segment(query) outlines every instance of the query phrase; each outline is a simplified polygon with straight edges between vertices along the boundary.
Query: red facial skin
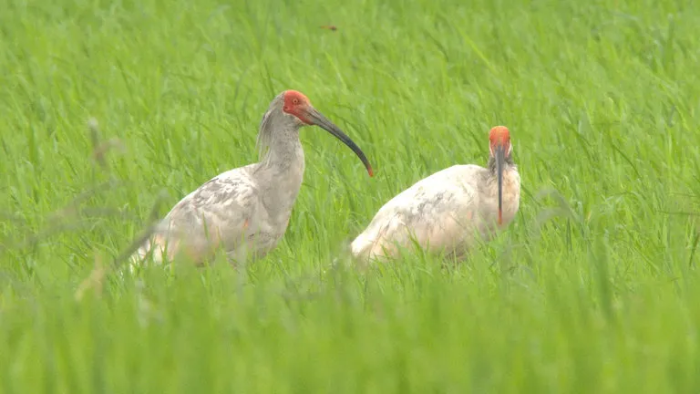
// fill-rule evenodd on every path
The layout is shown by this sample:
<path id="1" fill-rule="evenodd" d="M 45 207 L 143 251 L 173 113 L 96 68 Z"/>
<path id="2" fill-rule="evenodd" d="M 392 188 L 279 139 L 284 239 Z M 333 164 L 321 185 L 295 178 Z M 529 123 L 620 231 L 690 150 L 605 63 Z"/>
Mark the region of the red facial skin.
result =
<path id="1" fill-rule="evenodd" d="M 505 152 L 508 153 L 510 149 L 510 136 L 508 128 L 504 126 L 496 126 L 491 129 L 489 134 L 490 146 L 491 155 L 493 156 L 495 147 L 500 145 L 504 147 Z"/>
<path id="2" fill-rule="evenodd" d="M 309 100 L 303 93 L 293 90 L 289 90 L 285 92 L 284 98 L 284 102 L 283 111 L 296 117 L 304 123 L 308 125 L 314 124 L 306 117 L 307 110 L 311 105 Z"/>
<path id="3" fill-rule="evenodd" d="M 303 93 L 293 90 L 286 90 L 284 96 L 283 112 L 294 116 L 306 125 L 312 125 L 316 124 L 309 118 L 309 111 L 312 107 L 308 98 Z M 371 167 L 367 168 L 370 178 L 374 175 L 373 169 Z"/>

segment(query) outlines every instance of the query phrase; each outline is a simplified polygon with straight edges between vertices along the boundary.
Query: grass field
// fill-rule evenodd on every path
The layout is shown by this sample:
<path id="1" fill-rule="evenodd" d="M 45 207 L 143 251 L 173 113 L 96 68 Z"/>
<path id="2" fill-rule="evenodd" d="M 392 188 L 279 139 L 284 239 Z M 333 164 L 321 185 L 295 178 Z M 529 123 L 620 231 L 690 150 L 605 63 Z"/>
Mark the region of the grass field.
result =
<path id="1" fill-rule="evenodd" d="M 293 1 L 269 0 L 198 1 L 0 0 L 0 369 L 0 393 L 210 393 L 486 393 L 624 393 L 700 392 L 700 289 L 697 215 L 700 209 L 700 3 L 690 0 L 552 1 L 483 0 Z M 285 239 L 271 255 L 239 272 L 222 263 L 205 269 L 147 270 L 135 278 L 112 275 L 86 282 L 100 262 L 108 265 L 142 230 L 161 195 L 160 217 L 185 194 L 220 172 L 258 160 L 254 141 L 263 112 L 277 92 L 297 88 L 362 147 L 377 171 L 370 179 L 354 153 L 317 127 L 302 130 L 307 166 L 304 183 Z M 439 261 L 418 255 L 363 273 L 333 263 L 384 202 L 419 179 L 456 163 L 487 163 L 489 127 L 501 124 L 509 126 L 523 183 L 521 208 L 512 226 L 495 241 L 474 251 L 469 261 L 452 270 L 441 269 Z M 97 149 L 87 125 L 91 117 L 99 123 Z M 81 283 L 93 284 L 77 299 Z"/>

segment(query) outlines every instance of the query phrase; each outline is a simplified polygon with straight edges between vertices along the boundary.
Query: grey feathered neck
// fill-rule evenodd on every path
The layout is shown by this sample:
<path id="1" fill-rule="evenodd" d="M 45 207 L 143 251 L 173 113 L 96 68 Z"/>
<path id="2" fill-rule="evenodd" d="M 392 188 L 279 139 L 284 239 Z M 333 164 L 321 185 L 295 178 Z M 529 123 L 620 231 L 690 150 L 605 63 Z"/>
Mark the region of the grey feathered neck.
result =
<path id="1" fill-rule="evenodd" d="M 297 129 L 299 128 L 290 117 L 286 116 L 283 111 L 284 91 L 275 97 L 270 104 L 260 123 L 256 144 L 258 150 L 259 160 L 262 164 L 270 159 L 270 150 L 275 131 L 280 131 L 285 128 L 290 129 Z"/>

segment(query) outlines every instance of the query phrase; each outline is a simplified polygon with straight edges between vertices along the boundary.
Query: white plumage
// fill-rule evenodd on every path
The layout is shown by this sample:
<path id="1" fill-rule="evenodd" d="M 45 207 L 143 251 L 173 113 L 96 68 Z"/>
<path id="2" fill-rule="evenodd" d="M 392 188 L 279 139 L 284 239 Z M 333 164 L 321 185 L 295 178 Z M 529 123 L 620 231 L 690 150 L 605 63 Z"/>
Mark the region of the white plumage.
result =
<path id="1" fill-rule="evenodd" d="M 417 182 L 393 198 L 380 208 L 368 226 L 351 244 L 351 252 L 358 261 L 366 263 L 372 260 L 384 260 L 398 257 L 399 248 L 409 248 L 416 244 L 431 253 L 445 252 L 457 258 L 463 257 L 475 243 L 478 237 L 485 241 L 490 240 L 496 232 L 508 226 L 518 212 L 520 195 L 520 177 L 512 158 L 509 130 L 501 125 L 490 130 L 490 158 L 487 168 L 471 164 L 453 166 L 435 173 Z M 498 196 L 502 190 L 502 201 Z M 503 180 L 499 189 L 499 179 Z M 502 178 L 498 174 L 502 169 Z"/>
<path id="2" fill-rule="evenodd" d="M 222 173 L 205 183 L 178 202 L 158 225 L 152 237 L 147 240 L 132 257 L 132 267 L 152 255 L 155 262 L 162 262 L 164 257 L 171 261 L 178 253 L 183 253 L 195 263 L 201 263 L 208 258 L 218 249 L 223 248 L 232 262 L 261 258 L 274 249 L 286 231 L 294 205 L 302 183 L 305 166 L 304 154 L 299 138 L 299 128 L 308 125 L 317 125 L 325 129 L 349 146 L 360 158 L 372 177 L 372 169 L 363 152 L 336 126 L 311 106 L 309 100 L 300 92 L 290 90 L 281 93 L 272 101 L 262 120 L 257 138 L 262 161 Z"/>

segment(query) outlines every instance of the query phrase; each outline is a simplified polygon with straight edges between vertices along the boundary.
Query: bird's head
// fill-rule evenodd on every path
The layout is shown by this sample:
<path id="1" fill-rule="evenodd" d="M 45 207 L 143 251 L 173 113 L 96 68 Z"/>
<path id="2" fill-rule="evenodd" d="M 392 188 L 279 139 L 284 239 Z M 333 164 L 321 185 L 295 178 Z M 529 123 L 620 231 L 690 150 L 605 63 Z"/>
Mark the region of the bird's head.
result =
<path id="1" fill-rule="evenodd" d="M 504 166 L 506 159 L 510 157 L 512 152 L 512 146 L 510 142 L 510 133 L 506 126 L 496 126 L 491 129 L 489 134 L 490 146 L 490 156 L 495 159 L 496 163 L 498 190 L 498 225 L 502 224 L 502 206 L 503 172 Z"/>
<path id="2" fill-rule="evenodd" d="M 313 123 L 309 117 L 309 109 L 313 108 L 308 98 L 303 93 L 293 90 L 286 90 L 282 96 L 282 111 L 289 116 L 300 125 L 312 125 Z"/>
<path id="3" fill-rule="evenodd" d="M 499 149 L 502 150 L 504 158 L 510 157 L 512 148 L 510 141 L 510 134 L 508 128 L 504 126 L 496 126 L 491 129 L 489 134 L 490 146 L 490 156 L 496 158 L 497 158 L 496 153 Z"/>
<path id="4" fill-rule="evenodd" d="M 373 176 L 373 170 L 368 160 L 362 151 L 342 130 L 312 106 L 309 100 L 303 93 L 293 90 L 288 90 L 282 93 L 281 108 L 283 113 L 291 119 L 298 127 L 314 125 L 324 129 L 337 138 L 350 148 L 358 156 L 365 166 L 370 176 Z"/>

